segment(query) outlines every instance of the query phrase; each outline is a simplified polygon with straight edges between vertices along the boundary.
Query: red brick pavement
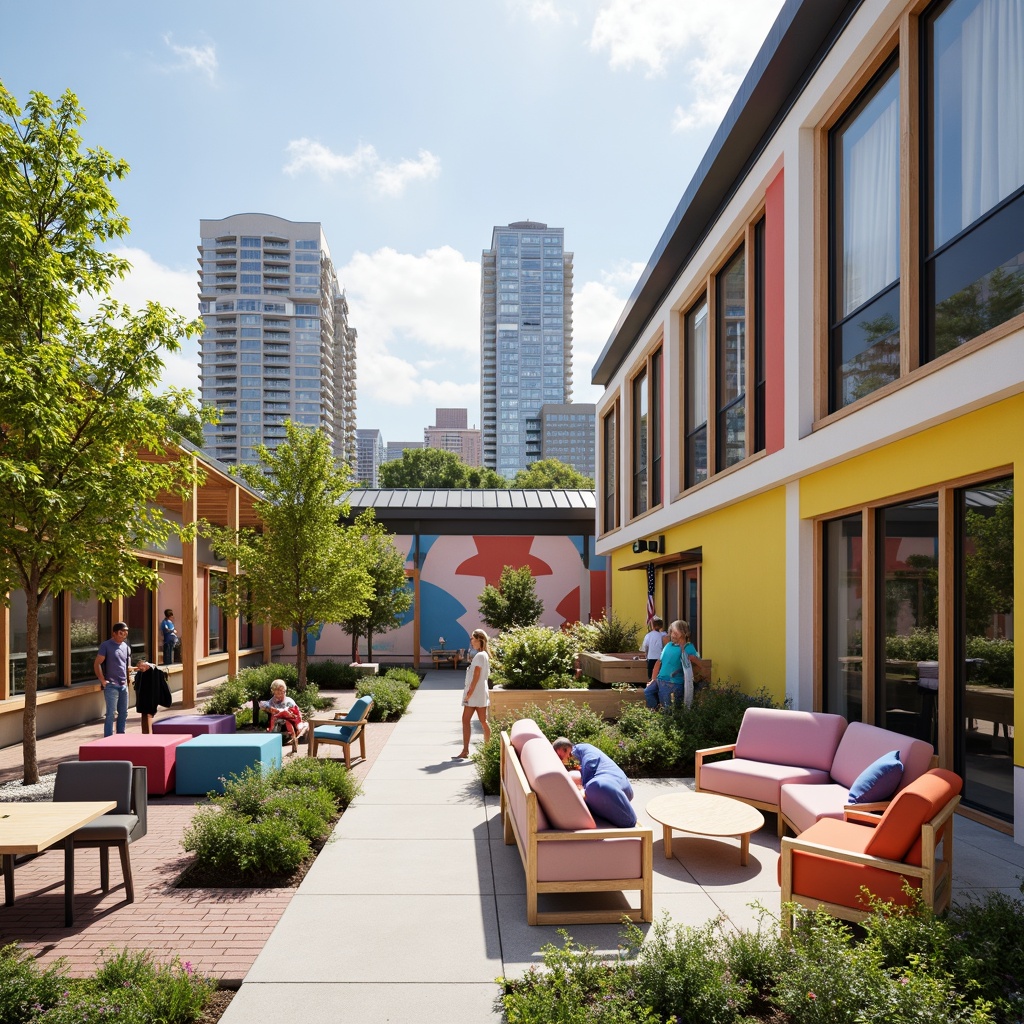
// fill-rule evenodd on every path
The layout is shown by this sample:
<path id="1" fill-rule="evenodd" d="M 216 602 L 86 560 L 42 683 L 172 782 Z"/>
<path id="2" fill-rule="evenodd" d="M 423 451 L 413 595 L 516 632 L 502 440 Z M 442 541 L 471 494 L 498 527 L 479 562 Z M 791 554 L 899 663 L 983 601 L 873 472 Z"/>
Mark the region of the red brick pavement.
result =
<path id="1" fill-rule="evenodd" d="M 98 851 L 80 850 L 75 857 L 75 925 L 64 927 L 63 854 L 57 849 L 16 866 L 14 906 L 0 906 L 0 945 L 16 941 L 45 964 L 65 956 L 72 976 L 87 976 L 95 970 L 105 950 L 127 948 L 152 951 L 160 961 L 177 956 L 228 985 L 242 981 L 294 894 L 296 889 L 175 889 L 175 882 L 191 859 L 181 848 L 181 838 L 202 798 L 170 796 L 149 797 L 147 836 L 130 847 L 136 902 L 126 905 L 118 857 L 111 853 L 111 891 L 105 895 L 100 891 Z M 102 723 L 98 721 L 38 740 L 40 774 L 54 772 L 59 761 L 77 757 L 80 744 L 102 736 Z M 367 761 L 353 764 L 353 775 L 362 780 L 393 730 L 392 724 L 371 723 L 367 731 Z M 24 769 L 21 745 L 0 749 L 0 783 L 20 778 Z M 335 700 L 341 708 L 351 702 L 352 694 L 342 694 Z M 334 756 L 335 748 L 326 746 L 320 756 Z M 128 724 L 131 732 L 139 727 L 134 715 Z M 161 713 L 158 718 L 182 712 L 180 708 Z"/>

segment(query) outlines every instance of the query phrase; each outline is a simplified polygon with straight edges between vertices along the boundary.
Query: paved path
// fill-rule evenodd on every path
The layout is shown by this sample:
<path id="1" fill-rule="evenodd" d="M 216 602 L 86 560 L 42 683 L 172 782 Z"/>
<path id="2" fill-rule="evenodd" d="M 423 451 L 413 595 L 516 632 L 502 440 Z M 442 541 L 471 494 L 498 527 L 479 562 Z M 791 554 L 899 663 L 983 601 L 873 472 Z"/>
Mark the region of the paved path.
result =
<path id="1" fill-rule="evenodd" d="M 364 780 L 364 794 L 352 805 L 281 918 L 224 1017 L 223 1024 L 357 1024 L 409 1021 L 425 1024 L 500 1020 L 494 1006 L 498 976 L 517 976 L 541 960 L 541 946 L 559 940 L 556 927 L 528 927 L 525 922 L 525 883 L 516 848 L 503 844 L 496 798 L 484 798 L 472 762 L 452 761 L 461 744 L 459 695 L 463 673 L 432 671 Z M 654 915 L 667 911 L 675 922 L 700 924 L 720 915 L 737 927 L 757 926 L 756 900 L 777 914 L 779 893 L 776 877 L 778 846 L 773 819 L 751 839 L 749 866 L 740 867 L 738 842 L 678 835 L 672 847 L 687 864 L 665 860 L 660 827 L 641 814 L 641 821 L 654 828 Z M 957 817 L 955 892 L 980 883 L 1018 895 L 1018 876 L 1024 874 L 1024 850 L 999 833 Z M 569 929 L 576 940 L 611 952 L 620 932 L 615 925 L 578 925 Z M 641 780 L 634 785 L 638 810 L 653 796 L 690 783 L 678 780 Z M 618 893 L 594 898 L 623 899 Z"/>

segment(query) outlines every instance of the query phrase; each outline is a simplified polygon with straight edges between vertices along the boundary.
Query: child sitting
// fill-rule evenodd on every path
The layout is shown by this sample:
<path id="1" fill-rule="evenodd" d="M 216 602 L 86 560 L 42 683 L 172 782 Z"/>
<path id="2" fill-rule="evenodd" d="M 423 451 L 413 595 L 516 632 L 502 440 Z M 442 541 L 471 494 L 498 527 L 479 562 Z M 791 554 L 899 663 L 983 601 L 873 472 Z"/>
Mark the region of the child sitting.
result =
<path id="1" fill-rule="evenodd" d="M 271 700 L 260 702 L 260 707 L 268 711 L 269 717 L 268 731 L 277 731 L 288 734 L 294 754 L 298 749 L 298 739 L 304 736 L 308 730 L 308 724 L 302 720 L 301 711 L 294 700 L 288 696 L 285 682 L 280 678 L 274 680 L 271 685 Z"/>

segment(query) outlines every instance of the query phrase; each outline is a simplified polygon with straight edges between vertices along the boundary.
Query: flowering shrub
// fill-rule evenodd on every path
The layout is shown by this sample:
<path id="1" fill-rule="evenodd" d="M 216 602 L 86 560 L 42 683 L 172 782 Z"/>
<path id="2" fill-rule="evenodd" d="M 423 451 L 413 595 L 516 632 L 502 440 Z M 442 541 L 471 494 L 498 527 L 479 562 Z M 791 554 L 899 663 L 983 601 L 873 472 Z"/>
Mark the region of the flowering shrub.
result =
<path id="1" fill-rule="evenodd" d="M 563 632 L 542 626 L 522 626 L 505 630 L 495 641 L 494 648 L 498 669 L 496 675 L 503 686 L 510 688 L 554 688 L 572 686 L 576 651 L 572 638 Z"/>

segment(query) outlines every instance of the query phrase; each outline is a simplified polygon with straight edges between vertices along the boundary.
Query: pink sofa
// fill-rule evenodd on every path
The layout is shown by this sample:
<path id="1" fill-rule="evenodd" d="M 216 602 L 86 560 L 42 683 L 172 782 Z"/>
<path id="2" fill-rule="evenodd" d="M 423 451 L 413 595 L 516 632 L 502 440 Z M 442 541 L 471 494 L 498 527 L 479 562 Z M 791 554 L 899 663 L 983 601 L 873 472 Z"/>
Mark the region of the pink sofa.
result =
<path id="1" fill-rule="evenodd" d="M 840 715 L 769 708 L 747 708 L 735 743 L 697 751 L 695 761 L 696 790 L 729 796 L 778 815 L 778 834 L 783 836 L 786 824 L 798 834 L 821 817 L 842 818 L 850 787 L 859 774 L 881 755 L 898 749 L 905 768 L 900 790 L 927 771 L 933 760 L 931 746 L 924 741 L 862 723 L 848 725 Z M 705 764 L 705 757 L 732 752 L 731 758 Z M 877 803 L 858 807 L 877 808 Z"/>
<path id="2" fill-rule="evenodd" d="M 506 845 L 517 844 L 526 877 L 528 924 L 618 923 L 624 915 L 635 921 L 651 922 L 653 906 L 653 836 L 650 829 L 605 827 L 593 818 L 580 792 L 546 738 L 533 720 L 525 719 L 515 723 L 510 731 L 501 733 L 501 812 Z M 639 890 L 640 910 L 584 910 L 561 912 L 538 912 L 539 894 L 622 891 Z"/>

